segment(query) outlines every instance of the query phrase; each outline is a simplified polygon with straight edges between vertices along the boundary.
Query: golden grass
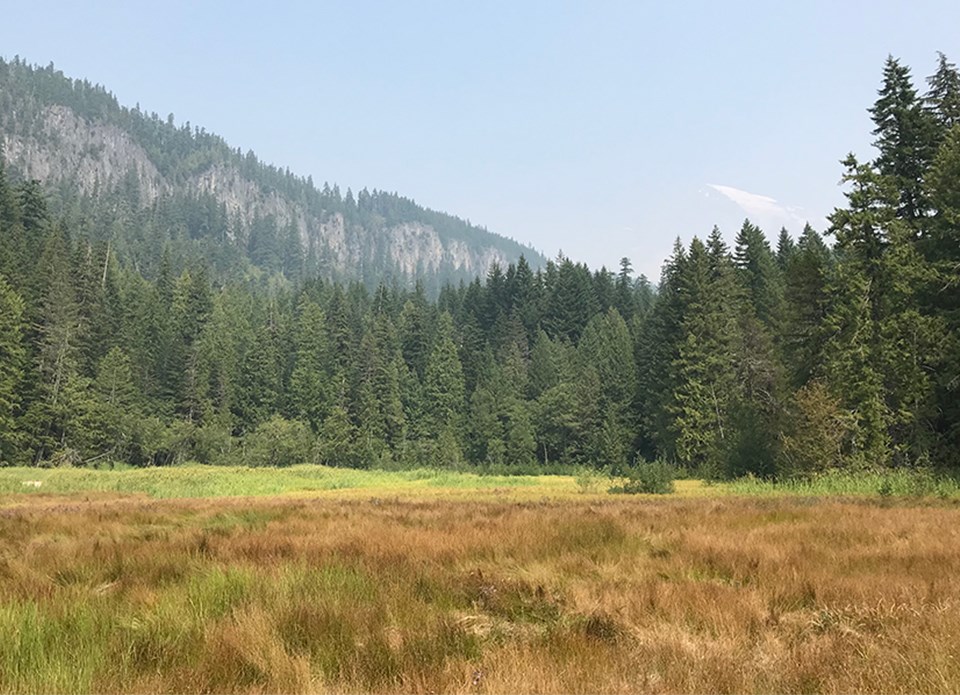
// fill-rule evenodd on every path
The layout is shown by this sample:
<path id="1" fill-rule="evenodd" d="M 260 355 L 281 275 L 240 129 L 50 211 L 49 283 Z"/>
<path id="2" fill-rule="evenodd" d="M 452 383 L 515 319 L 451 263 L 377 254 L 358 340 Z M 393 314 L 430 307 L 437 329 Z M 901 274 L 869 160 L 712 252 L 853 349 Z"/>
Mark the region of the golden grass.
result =
<path id="1" fill-rule="evenodd" d="M 491 491 L 485 499 L 296 497 L 204 500 L 160 500 L 119 496 L 7 496 L 0 510 L 0 692 L 545 692 L 960 692 L 960 508 L 944 503 L 920 505 L 786 498 L 624 498 L 500 499 Z"/>

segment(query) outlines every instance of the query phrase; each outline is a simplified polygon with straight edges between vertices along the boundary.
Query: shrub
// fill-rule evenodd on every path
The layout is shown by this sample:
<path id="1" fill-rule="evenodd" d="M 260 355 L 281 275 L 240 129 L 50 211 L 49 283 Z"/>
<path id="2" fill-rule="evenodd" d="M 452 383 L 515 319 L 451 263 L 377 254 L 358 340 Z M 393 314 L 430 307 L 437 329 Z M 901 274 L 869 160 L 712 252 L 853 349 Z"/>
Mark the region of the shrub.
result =
<path id="1" fill-rule="evenodd" d="M 245 437 L 243 451 L 243 464 L 250 466 L 287 466 L 310 461 L 313 441 L 309 428 L 302 422 L 295 420 L 288 420 L 280 416 L 275 416 L 260 424 L 252 433 Z"/>
<path id="2" fill-rule="evenodd" d="M 595 493 L 600 491 L 604 482 L 609 480 L 610 476 L 606 471 L 588 466 L 579 466 L 576 472 L 575 479 L 578 490 L 581 494 Z"/>
<path id="3" fill-rule="evenodd" d="M 676 468 L 670 464 L 662 461 L 651 462 L 639 462 L 629 470 L 627 478 L 619 485 L 611 487 L 609 491 L 616 494 L 671 494 L 674 490 L 674 481 L 676 477 Z"/>

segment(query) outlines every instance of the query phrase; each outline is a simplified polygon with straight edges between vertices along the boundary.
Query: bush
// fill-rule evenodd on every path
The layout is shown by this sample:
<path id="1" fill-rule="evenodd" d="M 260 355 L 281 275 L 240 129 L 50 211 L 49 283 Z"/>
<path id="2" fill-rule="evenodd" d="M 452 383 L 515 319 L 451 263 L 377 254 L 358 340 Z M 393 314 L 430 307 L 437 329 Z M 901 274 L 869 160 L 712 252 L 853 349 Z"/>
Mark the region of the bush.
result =
<path id="1" fill-rule="evenodd" d="M 295 420 L 288 420 L 280 416 L 275 416 L 262 423 L 251 433 L 245 437 L 242 460 L 246 466 L 289 466 L 310 461 L 313 441 L 309 428 L 302 422 Z"/>
<path id="2" fill-rule="evenodd" d="M 831 394 L 824 385 L 815 381 L 801 388 L 795 395 L 789 411 L 786 431 L 782 438 L 781 445 L 780 478 L 809 478 L 830 470 L 842 468 L 844 464 L 844 449 L 852 434 L 855 424 L 850 414 L 844 411 L 839 400 Z"/>
<path id="3" fill-rule="evenodd" d="M 586 494 L 599 492 L 605 482 L 609 481 L 610 477 L 607 471 L 587 466 L 580 466 L 577 470 L 575 480 L 578 490 L 582 494 Z"/>
<path id="4" fill-rule="evenodd" d="M 609 492 L 616 494 L 669 494 L 674 492 L 674 482 L 677 472 L 674 466 L 661 460 L 652 463 L 640 462 L 629 470 L 627 478 L 620 484 L 610 488 Z"/>

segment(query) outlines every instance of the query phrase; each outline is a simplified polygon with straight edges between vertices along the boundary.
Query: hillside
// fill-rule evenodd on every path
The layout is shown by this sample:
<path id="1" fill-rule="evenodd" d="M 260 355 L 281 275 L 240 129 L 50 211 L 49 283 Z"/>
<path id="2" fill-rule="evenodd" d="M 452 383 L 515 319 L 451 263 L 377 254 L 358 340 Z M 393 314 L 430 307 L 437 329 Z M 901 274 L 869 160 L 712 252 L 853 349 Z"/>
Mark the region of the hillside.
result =
<path id="1" fill-rule="evenodd" d="M 293 281 L 314 277 L 362 281 L 370 287 L 383 280 L 409 285 L 416 277 L 434 295 L 444 283 L 484 275 L 494 261 L 504 266 L 524 255 L 533 268 L 544 265 L 543 257 L 532 249 L 447 214 L 429 210 L 395 193 L 365 190 L 342 193 L 337 185 L 315 186 L 312 180 L 262 162 L 253 154 L 230 146 L 220 137 L 188 123 L 177 126 L 172 115 L 166 118 L 122 106 L 104 87 L 66 77 L 52 66 L 40 68 L 18 60 L 0 62 L 0 131 L 8 173 L 15 178 L 40 180 L 50 195 L 54 215 L 68 217 L 73 228 L 85 228 L 94 241 L 110 241 L 121 259 L 152 275 L 165 248 L 182 264 L 202 257 L 222 277 L 238 278 L 282 275 Z"/>

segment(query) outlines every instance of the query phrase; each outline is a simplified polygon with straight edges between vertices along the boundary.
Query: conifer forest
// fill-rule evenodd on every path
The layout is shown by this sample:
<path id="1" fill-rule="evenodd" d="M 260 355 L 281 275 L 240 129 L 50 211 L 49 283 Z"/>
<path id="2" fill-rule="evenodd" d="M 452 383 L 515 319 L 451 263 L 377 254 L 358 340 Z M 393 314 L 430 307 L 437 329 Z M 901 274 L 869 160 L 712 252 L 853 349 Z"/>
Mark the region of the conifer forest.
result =
<path id="1" fill-rule="evenodd" d="M 693 475 L 712 479 L 805 477 L 832 470 L 922 467 L 950 472 L 960 467 L 960 73 L 941 53 L 936 73 L 920 82 L 894 57 L 885 62 L 876 102 L 869 106 L 876 152 L 869 161 L 847 156 L 840 166 L 847 203 L 833 212 L 827 229 L 806 227 L 798 237 L 744 222 L 730 245 L 716 227 L 675 246 L 657 281 L 635 276 L 627 257 L 616 270 L 594 270 L 568 257 L 492 264 L 484 276 L 428 289 L 427 283 L 306 273 L 300 247 L 289 248 L 270 273 L 230 268 L 224 248 L 209 258 L 184 242 L 167 242 L 149 263 L 137 263 L 134 223 L 112 231 L 103 206 L 65 205 L 72 197 L 0 168 L 0 461 L 8 465 L 51 466 L 164 466 L 186 462 L 276 467 L 306 462 L 353 468 L 469 467 L 529 473 L 584 467 L 618 472 L 646 462 L 665 461 Z M 175 213 L 153 210 L 151 227 L 173 222 Z M 139 220 L 120 200 L 110 199 L 117 216 Z M 337 199 L 342 207 L 372 205 L 367 201 Z"/>

